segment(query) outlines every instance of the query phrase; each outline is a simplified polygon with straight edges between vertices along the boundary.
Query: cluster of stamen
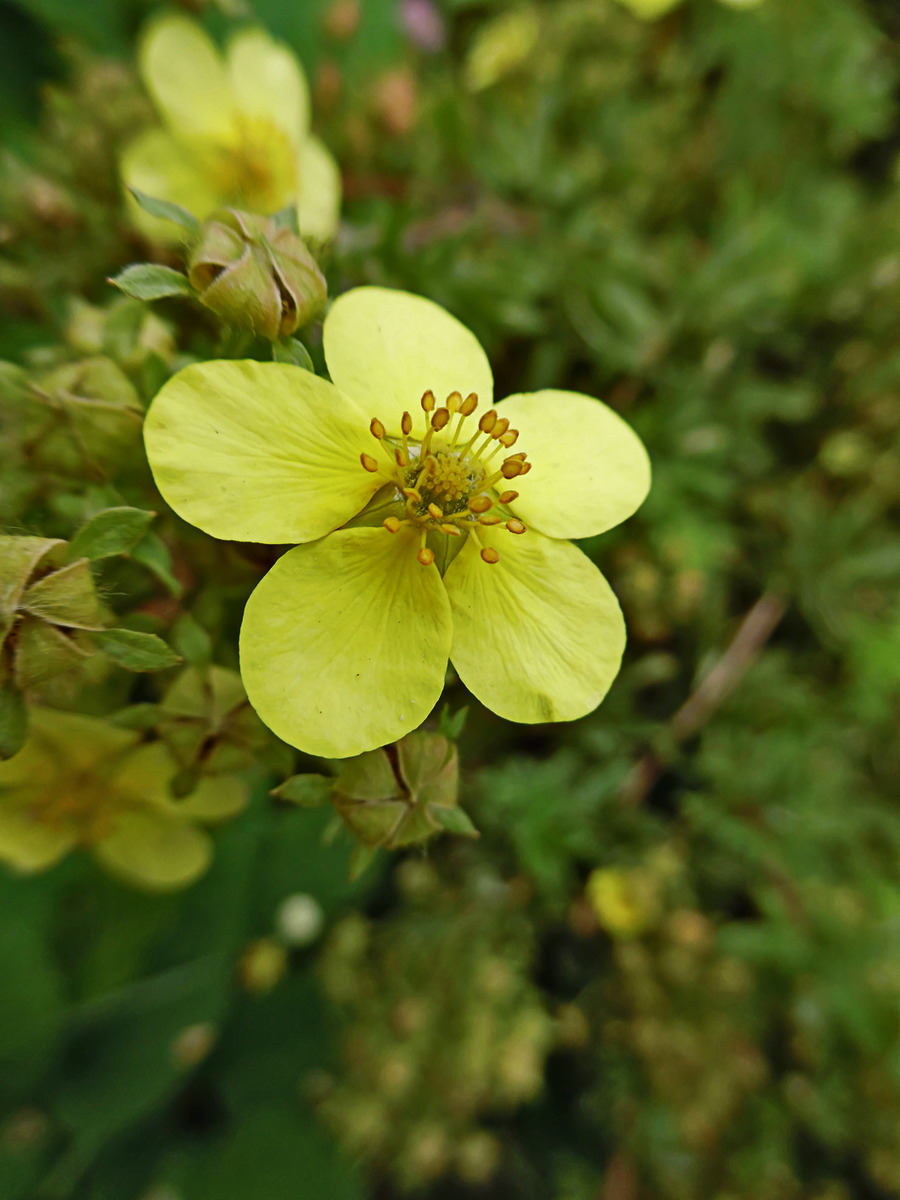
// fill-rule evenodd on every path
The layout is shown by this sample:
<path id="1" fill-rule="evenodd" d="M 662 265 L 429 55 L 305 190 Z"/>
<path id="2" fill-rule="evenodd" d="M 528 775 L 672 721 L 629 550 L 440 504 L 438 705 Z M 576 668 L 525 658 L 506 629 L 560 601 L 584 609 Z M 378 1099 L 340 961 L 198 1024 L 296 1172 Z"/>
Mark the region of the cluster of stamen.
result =
<path id="1" fill-rule="evenodd" d="M 397 533 L 406 525 L 416 528 L 420 534 L 419 562 L 426 566 L 434 562 L 434 552 L 425 544 L 428 533 L 439 532 L 455 538 L 467 532 L 477 538 L 478 528 L 503 525 L 512 534 L 523 534 L 527 527 L 508 510 L 520 493 L 510 488 L 497 493 L 498 488 L 532 470 L 524 452 L 500 455 L 510 450 L 520 435 L 493 407 L 483 414 L 473 435 L 463 444 L 459 441 L 466 420 L 476 412 L 479 397 L 473 392 L 463 398 L 459 391 L 451 392 L 443 406 L 437 406 L 433 391 L 428 390 L 420 398 L 426 424 L 422 439 L 413 438 L 413 419 L 409 412 L 402 413 L 400 439 L 389 439 L 383 422 L 373 417 L 369 430 L 389 459 L 398 496 L 404 499 L 405 517 L 389 516 L 383 523 L 388 532 Z M 481 547 L 481 559 L 490 565 L 499 561 L 500 554 L 493 546 Z M 379 469 L 378 460 L 364 452 L 359 458 L 364 469 L 375 474 Z"/>

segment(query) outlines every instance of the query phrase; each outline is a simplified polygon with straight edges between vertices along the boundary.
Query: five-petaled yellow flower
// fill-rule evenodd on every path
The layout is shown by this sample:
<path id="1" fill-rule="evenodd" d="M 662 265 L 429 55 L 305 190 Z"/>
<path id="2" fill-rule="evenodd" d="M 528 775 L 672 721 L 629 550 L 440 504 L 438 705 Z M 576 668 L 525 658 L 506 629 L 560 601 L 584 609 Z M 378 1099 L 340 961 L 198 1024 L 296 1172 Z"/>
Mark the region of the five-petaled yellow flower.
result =
<path id="1" fill-rule="evenodd" d="M 595 565 L 567 539 L 588 537 L 615 526 L 637 508 L 649 488 L 649 464 L 642 444 L 626 423 L 604 404 L 581 394 L 552 390 L 512 396 L 494 407 L 491 367 L 475 336 L 439 306 L 403 292 L 365 286 L 336 300 L 324 323 L 324 351 L 333 384 L 291 365 L 245 361 L 189 365 L 162 388 L 147 414 L 144 442 L 162 496 L 185 518 L 216 537 L 266 543 L 300 543 L 279 559 L 248 600 L 241 633 L 241 669 L 249 699 L 263 720 L 282 738 L 309 752 L 332 757 L 349 756 L 395 740 L 421 723 L 441 695 L 448 656 L 471 693 L 504 718 L 522 722 L 569 720 L 589 712 L 601 701 L 618 669 L 626 635 L 617 600 Z"/>
<path id="2" fill-rule="evenodd" d="M 202 219 L 217 209 L 233 205 L 266 216 L 296 202 L 301 235 L 327 241 L 336 230 L 340 201 L 340 178 L 337 164 L 321 142 L 309 134 L 310 106 L 308 86 L 301 67 L 289 49 L 254 27 L 234 35 L 223 58 L 201 27 L 184 16 L 167 15 L 152 22 L 142 38 L 139 53 L 140 73 L 165 124 L 140 134 L 122 153 L 121 170 L 124 182 L 152 196 L 180 204 Z M 173 240 L 180 234 L 176 225 L 151 217 L 134 205 L 134 219 L 154 237 Z"/>
<path id="3" fill-rule="evenodd" d="M 179 767 L 161 742 L 141 743 L 139 735 L 98 718 L 32 707 L 29 738 L 18 754 L 0 765 L 0 859 L 23 873 L 48 869 L 77 847 L 88 848 L 105 868 L 128 883 L 151 890 L 167 890 L 187 885 L 202 874 L 212 858 L 212 841 L 200 824 L 230 817 L 243 808 L 248 798 L 245 784 L 235 776 L 205 777 L 187 799 L 174 802 L 167 786 Z"/>

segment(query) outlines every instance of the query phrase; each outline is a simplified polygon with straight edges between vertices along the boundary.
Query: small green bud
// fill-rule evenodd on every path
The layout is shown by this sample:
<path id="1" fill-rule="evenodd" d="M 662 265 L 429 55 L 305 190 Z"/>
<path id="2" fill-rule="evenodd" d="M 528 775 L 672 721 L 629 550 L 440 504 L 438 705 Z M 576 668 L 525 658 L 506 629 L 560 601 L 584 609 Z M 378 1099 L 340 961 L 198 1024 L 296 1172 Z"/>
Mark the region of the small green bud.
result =
<path id="1" fill-rule="evenodd" d="M 189 258 L 189 278 L 202 303 L 234 327 L 248 329 L 272 341 L 290 335 L 299 327 L 308 323 L 323 309 L 327 294 L 326 283 L 314 259 L 301 239 L 288 228 L 272 220 L 232 209 L 222 209 L 211 215 L 203 225 L 199 239 Z"/>

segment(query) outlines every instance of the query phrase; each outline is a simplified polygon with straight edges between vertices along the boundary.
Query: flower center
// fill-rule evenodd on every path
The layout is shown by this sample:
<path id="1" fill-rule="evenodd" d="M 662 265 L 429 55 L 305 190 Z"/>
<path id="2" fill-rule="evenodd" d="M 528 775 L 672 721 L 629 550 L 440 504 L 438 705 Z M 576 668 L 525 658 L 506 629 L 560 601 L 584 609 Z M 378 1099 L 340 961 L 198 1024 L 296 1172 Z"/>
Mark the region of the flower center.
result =
<path id="1" fill-rule="evenodd" d="M 493 407 L 483 414 L 473 432 L 465 428 L 478 407 L 478 394 L 470 393 L 464 400 L 460 392 L 452 392 L 439 408 L 430 389 L 420 398 L 425 421 L 422 437 L 414 435 L 414 422 L 409 412 L 402 413 L 400 438 L 389 437 L 381 420 L 372 418 L 369 429 L 390 461 L 392 481 L 398 501 L 403 503 L 404 516 L 389 515 L 382 524 L 393 534 L 410 525 L 420 532 L 419 562 L 427 566 L 435 561 L 434 549 L 425 543 L 438 537 L 458 538 L 469 534 L 477 539 L 480 527 L 504 525 L 511 534 L 523 534 L 527 528 L 510 509 L 519 493 L 504 486 L 510 481 L 529 472 L 532 467 L 524 453 L 501 455 L 515 444 L 519 435 Z M 481 559 L 490 565 L 499 561 L 500 553 L 491 545 L 480 550 Z M 364 453 L 359 458 L 364 469 L 375 474 L 380 468 L 376 458 Z M 464 430 L 471 435 L 463 442 Z"/>
<path id="2" fill-rule="evenodd" d="M 91 774 L 84 775 L 76 773 L 64 780 L 55 780 L 52 786 L 32 799 L 29 806 L 30 817 L 35 822 L 51 829 L 66 829 L 83 845 L 92 845 L 108 836 L 115 827 L 117 813 L 128 806 L 118 796 L 112 796 L 102 780 Z"/>
<path id="3" fill-rule="evenodd" d="M 265 213 L 274 212 L 296 194 L 296 154 L 287 133 L 264 119 L 241 116 L 238 122 L 237 135 L 233 143 L 215 148 L 209 155 L 208 168 L 215 181 L 217 191 L 232 200 L 241 202 L 251 211 Z"/>

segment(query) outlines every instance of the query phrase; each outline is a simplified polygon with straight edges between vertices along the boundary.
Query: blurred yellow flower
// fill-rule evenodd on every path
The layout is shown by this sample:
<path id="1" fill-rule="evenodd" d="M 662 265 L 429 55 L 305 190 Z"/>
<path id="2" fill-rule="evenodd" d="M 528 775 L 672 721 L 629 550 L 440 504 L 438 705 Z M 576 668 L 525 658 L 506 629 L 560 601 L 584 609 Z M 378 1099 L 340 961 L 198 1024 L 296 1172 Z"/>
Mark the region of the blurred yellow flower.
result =
<path id="1" fill-rule="evenodd" d="M 244 783 L 232 776 L 205 777 L 187 800 L 173 802 L 167 785 L 178 768 L 162 743 L 140 743 L 138 734 L 118 728 L 102 719 L 33 707 L 30 713 L 30 735 L 21 752 L 0 765 L 0 859 L 23 873 L 48 869 L 78 845 L 91 850 L 101 865 L 127 883 L 153 890 L 179 888 L 199 877 L 209 864 L 213 847 L 209 836 L 196 822 L 221 820 L 239 811 L 247 800 Z"/>
<path id="2" fill-rule="evenodd" d="M 658 882 L 647 872 L 638 869 L 629 871 L 613 867 L 594 870 L 588 879 L 586 893 L 601 927 L 613 936 L 625 938 L 639 936 L 653 927 L 659 918 Z"/>
<path id="3" fill-rule="evenodd" d="M 620 4 L 628 9 L 637 17 L 644 20 L 654 20 L 680 5 L 684 0 L 617 0 Z M 726 6 L 739 9 L 757 7 L 763 0 L 719 0 Z"/>
<path id="4" fill-rule="evenodd" d="M 326 241 L 336 231 L 340 202 L 340 175 L 336 162 L 321 142 L 309 134 L 310 107 L 308 86 L 301 66 L 288 48 L 254 27 L 232 37 L 223 58 L 201 27 L 186 17 L 168 14 L 150 23 L 140 42 L 139 70 L 164 123 L 141 134 L 124 149 L 120 165 L 124 183 L 154 197 L 181 204 L 201 220 L 218 208 L 233 205 L 266 216 L 296 202 L 300 233 L 307 238 Z M 132 204 L 133 219 L 153 237 L 174 241 L 180 233 L 174 224 L 154 218 Z"/>
<path id="5" fill-rule="evenodd" d="M 324 322 L 324 349 L 333 384 L 299 368 L 278 363 L 216 362 L 190 365 L 161 388 L 146 418 L 144 443 L 162 495 L 180 515 L 216 537 L 267 543 L 302 543 L 279 559 L 248 600 L 241 635 L 241 670 L 250 703 L 277 735 L 309 752 L 331 757 L 351 756 L 396 740 L 421 723 L 441 695 L 449 656 L 465 685 L 489 708 L 508 719 L 530 723 L 576 719 L 598 705 L 617 673 L 626 636 L 616 597 L 594 564 L 565 538 L 589 537 L 613 527 L 636 510 L 649 488 L 649 464 L 641 441 L 616 413 L 589 396 L 556 390 L 512 396 L 493 407 L 491 366 L 475 337 L 437 304 L 406 293 L 368 286 L 348 292 L 334 303 Z M 520 436 L 528 452 L 512 452 Z"/>

